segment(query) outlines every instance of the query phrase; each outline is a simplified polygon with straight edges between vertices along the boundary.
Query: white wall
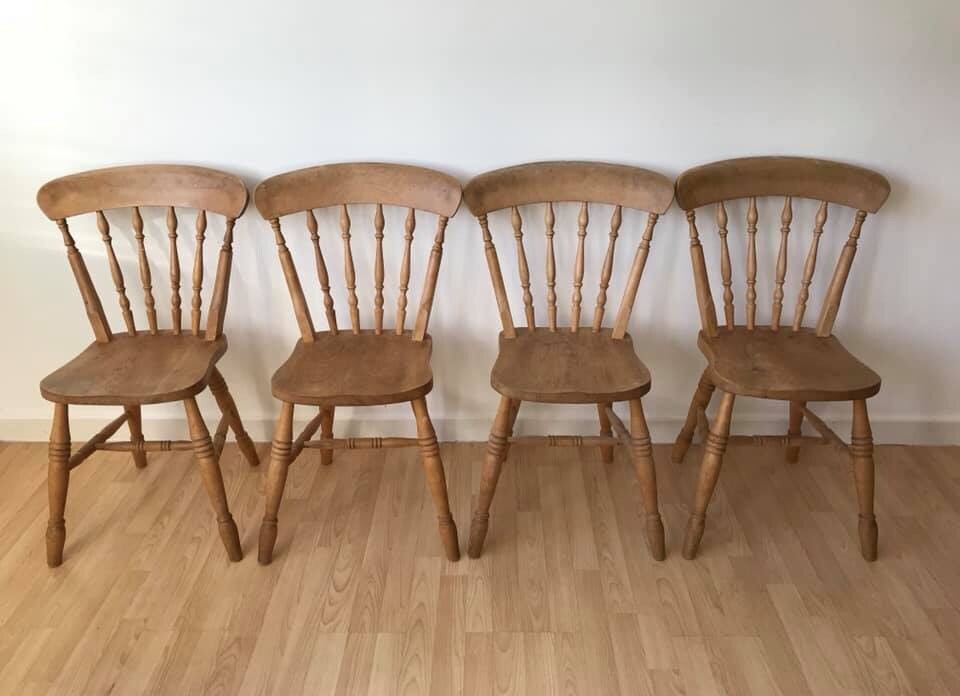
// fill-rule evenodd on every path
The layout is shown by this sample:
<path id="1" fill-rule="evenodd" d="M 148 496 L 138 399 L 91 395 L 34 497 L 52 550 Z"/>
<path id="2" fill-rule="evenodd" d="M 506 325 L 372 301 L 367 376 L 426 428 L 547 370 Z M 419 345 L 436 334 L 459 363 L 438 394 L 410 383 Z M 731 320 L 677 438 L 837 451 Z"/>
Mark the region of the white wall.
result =
<path id="1" fill-rule="evenodd" d="M 0 192 L 0 285 L 6 334 L 0 342 L 0 438 L 45 438 L 50 410 L 37 391 L 40 378 L 73 355 L 92 338 L 56 230 L 34 206 L 35 190 L 50 177 L 101 166 L 152 161 L 198 163 L 239 173 L 252 188 L 263 176 L 333 160 L 386 160 L 436 167 L 465 179 L 490 168 L 540 159 L 594 159 L 639 164 L 673 176 L 694 163 L 750 154 L 797 154 L 834 158 L 876 168 L 890 179 L 894 190 L 881 216 L 869 219 L 836 330 L 849 347 L 885 377 L 883 391 L 870 403 L 879 440 L 960 441 L 960 323 L 956 309 L 960 203 L 957 191 L 960 109 L 960 4 L 949 0 L 904 3 L 891 0 L 696 3 L 655 1 L 418 3 L 196 2 L 80 3 L 57 0 L 0 4 Z M 433 322 L 436 386 L 429 402 L 443 438 L 483 439 L 497 402 L 487 378 L 495 354 L 498 320 L 476 225 L 465 209 L 451 222 Z M 296 328 L 268 230 L 253 209 L 238 224 L 233 286 L 226 326 L 231 346 L 222 366 L 252 432 L 265 439 L 276 409 L 267 381 L 295 339 Z M 703 365 L 695 345 L 697 318 L 683 217 L 674 208 L 659 226 L 631 329 L 655 380 L 646 408 L 659 441 L 672 438 Z M 524 409 L 522 429 L 551 433 L 594 424 L 592 409 Z M 762 217 L 760 298 L 768 302 L 776 243 L 776 202 Z M 780 427 L 786 407 L 743 399 L 734 413 L 745 429 Z M 110 311 L 116 309 L 100 243 L 89 223 L 77 233 Z M 407 408 L 392 407 L 338 415 L 357 433 L 374 418 L 392 420 L 380 432 L 406 428 Z M 598 209 L 590 236 L 585 306 L 592 306 L 606 220 Z M 813 213 L 806 207 L 795 219 L 788 290 L 794 292 Z M 148 219 L 159 304 L 166 303 L 161 223 Z M 132 295 L 140 301 L 132 242 L 117 242 Z M 541 279 L 540 211 L 530 213 L 531 266 Z M 851 218 L 837 213 L 825 239 L 827 250 L 837 250 Z M 500 222 L 500 251 L 514 289 L 511 240 Z M 572 249 L 560 252 L 562 300 L 568 299 Z M 157 407 L 144 414 L 166 430 L 180 409 Z M 624 275 L 637 231 L 625 232 L 617 268 Z M 394 246 L 390 256 L 388 308 L 393 304 L 398 256 Z M 569 243 L 576 215 L 566 211 L 557 224 Z M 370 254 L 358 251 L 360 278 L 370 278 Z M 363 280 L 360 299 L 369 318 L 372 282 Z M 829 274 L 834 256 L 822 255 L 820 281 Z M 424 225 L 417 245 L 424 259 L 429 235 Z M 105 420 L 109 414 L 86 408 L 77 415 Z M 848 410 L 824 408 L 842 426 Z M 390 218 L 387 240 L 400 235 L 397 218 Z M 715 237 L 705 228 L 708 251 L 715 251 Z"/>

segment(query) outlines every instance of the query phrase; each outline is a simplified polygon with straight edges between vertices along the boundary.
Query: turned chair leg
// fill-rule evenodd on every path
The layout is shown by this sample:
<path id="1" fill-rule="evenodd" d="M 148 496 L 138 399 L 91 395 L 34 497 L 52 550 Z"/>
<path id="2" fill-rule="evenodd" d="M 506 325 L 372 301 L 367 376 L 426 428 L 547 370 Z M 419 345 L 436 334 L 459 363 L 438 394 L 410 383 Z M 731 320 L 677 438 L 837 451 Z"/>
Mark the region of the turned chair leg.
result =
<path id="1" fill-rule="evenodd" d="M 230 560 L 236 562 L 242 560 L 243 556 L 236 524 L 229 510 L 224 484 L 218 461 L 214 453 L 211 437 L 194 398 L 189 396 L 184 402 L 190 435 L 193 445 L 194 455 L 198 463 L 205 488 L 217 518 L 220 535 Z"/>
<path id="2" fill-rule="evenodd" d="M 335 411 L 335 407 L 331 406 L 329 407 L 321 408 L 321 423 L 320 427 L 321 433 L 321 439 L 333 439 L 333 427 Z M 332 465 L 334 451 L 331 449 L 323 449 L 320 454 L 320 461 L 322 465 Z"/>
<path id="3" fill-rule="evenodd" d="M 250 466 L 259 466 L 259 457 L 253 442 L 243 425 L 234 401 L 230 394 L 225 380 L 219 370 L 214 368 L 208 380 L 208 384 L 221 412 L 227 419 L 228 423 L 236 438 L 239 449 Z"/>
<path id="4" fill-rule="evenodd" d="M 789 421 L 788 436 L 795 436 L 799 437 L 802 433 L 803 412 L 804 402 L 793 402 L 791 401 L 789 405 Z M 799 446 L 787 446 L 785 456 L 787 463 L 795 463 L 799 461 Z"/>
<path id="5" fill-rule="evenodd" d="M 681 463 L 692 442 L 693 437 L 697 427 L 700 412 L 705 411 L 709 404 L 716 386 L 709 379 L 706 369 L 701 376 L 696 390 L 692 398 L 684 425 L 677 437 L 672 450 L 671 460 L 675 463 Z"/>
<path id="6" fill-rule="evenodd" d="M 489 523 L 489 512 L 496 489 L 502 465 L 506 458 L 508 442 L 518 410 L 519 402 L 513 402 L 508 398 L 502 395 L 490 434 L 483 467 L 477 504 L 472 518 L 468 546 L 468 555 L 473 558 L 477 558 L 481 555 Z"/>
<path id="7" fill-rule="evenodd" d="M 601 403 L 597 405 L 600 427 L 600 435 L 610 437 L 613 435 L 611 423 L 606 411 L 606 407 L 612 407 L 612 403 Z M 602 461 L 606 463 L 611 463 L 614 459 L 614 447 L 600 447 Z"/>
<path id="8" fill-rule="evenodd" d="M 853 404 L 853 420 L 850 450 L 851 454 L 859 507 L 859 539 L 863 558 L 868 561 L 875 561 L 877 557 L 878 529 L 874 513 L 875 471 L 874 467 L 872 434 L 865 400 L 855 400 Z"/>
<path id="9" fill-rule="evenodd" d="M 46 533 L 46 547 L 47 563 L 49 567 L 61 566 L 65 541 L 65 525 L 64 514 L 69 481 L 69 460 L 71 452 L 71 441 L 69 428 L 67 404 L 55 403 L 54 414 L 49 444 L 48 467 L 48 484 L 49 518 Z"/>
<path id="10" fill-rule="evenodd" d="M 457 527 L 451 515 L 444 469 L 434 428 L 429 416 L 425 399 L 421 397 L 411 402 L 416 421 L 420 452 L 424 471 L 436 511 L 440 537 L 447 559 L 454 562 L 460 559 Z"/>
<path id="11" fill-rule="evenodd" d="M 682 552 L 683 557 L 689 560 L 695 558 L 705 527 L 705 515 L 716 485 L 729 435 L 731 418 L 735 397 L 733 393 L 723 392 L 717 413 L 706 439 L 694 505 L 687 525 Z"/>
<path id="12" fill-rule="evenodd" d="M 141 407 L 138 405 L 131 405 L 123 407 L 127 416 L 127 422 L 132 442 L 136 445 L 142 446 L 144 442 L 144 438 L 142 428 Z M 131 452 L 136 467 L 141 469 L 147 466 L 147 453 L 141 449 L 135 449 Z"/>
<path id="13" fill-rule="evenodd" d="M 665 560 L 665 546 L 664 529 L 658 506 L 658 495 L 655 464 L 653 459 L 651 441 L 640 399 L 630 401 L 632 449 L 634 465 L 641 492 L 641 496 L 646 517 L 646 532 L 648 548 L 653 558 L 658 561 Z"/>
<path id="14" fill-rule="evenodd" d="M 283 402 L 280 415 L 276 423 L 266 483 L 265 498 L 265 511 L 260 530 L 258 556 L 258 563 L 265 565 L 271 563 L 277 535 L 278 513 L 284 490 L 289 466 L 293 435 L 292 431 L 294 404 Z"/>

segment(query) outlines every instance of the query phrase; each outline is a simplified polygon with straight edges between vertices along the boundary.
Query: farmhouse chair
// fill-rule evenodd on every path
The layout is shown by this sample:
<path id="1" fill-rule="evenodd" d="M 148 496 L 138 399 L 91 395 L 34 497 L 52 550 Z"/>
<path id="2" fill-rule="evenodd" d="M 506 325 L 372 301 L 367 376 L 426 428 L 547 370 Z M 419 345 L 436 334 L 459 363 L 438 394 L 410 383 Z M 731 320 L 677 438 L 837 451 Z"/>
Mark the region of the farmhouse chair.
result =
<path id="1" fill-rule="evenodd" d="M 886 179 L 873 171 L 835 162 L 795 157 L 754 157 L 717 162 L 694 168 L 679 176 L 676 197 L 688 220 L 694 280 L 701 321 L 698 344 L 708 363 L 693 397 L 685 424 L 674 444 L 672 459 L 681 462 L 698 427 L 705 432 L 705 445 L 696 494 L 683 545 L 683 557 L 694 558 L 705 528 L 705 514 L 716 484 L 727 442 L 786 445 L 786 461 L 797 461 L 801 444 L 831 444 L 851 455 L 859 507 L 859 541 L 864 559 L 876 560 L 878 531 L 874 513 L 874 473 L 873 446 L 866 401 L 880 390 L 881 378 L 846 350 L 832 332 L 866 215 L 878 211 L 891 191 Z M 757 324 L 757 197 L 783 197 L 770 325 Z M 792 323 L 782 324 L 788 243 L 795 197 L 820 201 L 802 273 Z M 789 401 L 789 428 L 786 436 L 729 437 L 733 405 L 737 395 Z M 854 221 L 828 286 L 822 293 L 810 292 L 830 203 L 855 209 Z M 736 323 L 725 201 L 748 198 L 746 220 L 746 294 L 745 325 Z M 704 206 L 714 206 L 719 237 L 724 323 L 719 326 L 697 229 L 695 210 Z M 849 447 L 807 406 L 812 401 L 853 401 L 852 439 Z M 823 297 L 816 325 L 804 327 L 810 295 Z M 704 413 L 715 390 L 722 394 L 713 424 L 709 424 Z M 802 419 L 806 418 L 823 438 L 801 436 Z"/>
<path id="2" fill-rule="evenodd" d="M 347 163 L 320 166 L 277 175 L 262 182 L 255 191 L 255 205 L 272 228 L 301 336 L 287 361 L 272 376 L 272 393 L 282 404 L 274 435 L 266 487 L 266 502 L 259 543 L 259 563 L 270 564 L 277 536 L 278 513 L 289 466 L 305 448 L 320 448 L 322 464 L 332 463 L 333 450 L 418 446 L 439 522 L 439 533 L 448 560 L 457 561 L 460 555 L 456 527 L 450 513 L 444 469 L 425 398 L 434 385 L 430 363 L 432 340 L 427 330 L 437 282 L 447 221 L 460 206 L 462 192 L 458 180 L 428 169 L 393 164 Z M 411 402 L 418 438 L 380 437 L 338 439 L 333 437 L 334 414 L 336 406 L 367 406 Z M 311 242 L 328 330 L 316 331 L 294 262 L 281 230 L 280 217 L 302 213 Z M 353 246 L 352 222 L 348 205 L 374 204 L 373 233 L 364 243 L 374 247 L 373 329 L 361 329 Z M 315 209 L 338 207 L 349 323 L 338 322 Z M 395 321 L 393 328 L 384 326 L 384 206 L 406 207 Z M 436 215 L 436 229 L 418 309 L 407 329 L 407 297 L 411 268 L 411 254 L 418 209 Z M 292 427 L 296 404 L 318 407 L 319 412 L 294 441 Z M 311 439 L 319 428 L 320 439 Z"/>
<path id="3" fill-rule="evenodd" d="M 499 353 L 491 373 L 491 385 L 501 397 L 488 442 L 477 504 L 473 515 L 467 553 L 474 558 L 481 554 L 489 523 L 489 512 L 502 466 L 507 457 L 510 443 L 546 444 L 552 446 L 600 446 L 604 461 L 612 461 L 614 444 L 631 446 L 646 516 L 646 534 L 649 551 L 656 560 L 665 558 L 664 531 L 658 508 L 656 474 L 641 398 L 651 389 L 650 373 L 636 354 L 627 327 L 649 251 L 654 226 L 673 201 L 673 183 L 661 174 L 628 166 L 579 162 L 545 162 L 519 165 L 482 174 L 471 181 L 464 190 L 464 199 L 479 223 L 502 327 L 499 337 Z M 522 401 L 563 404 L 597 404 L 601 436 L 592 437 L 570 436 L 512 437 L 514 424 Z M 569 325 L 560 325 L 557 314 L 554 203 L 578 202 L 576 251 Z M 591 204 L 605 204 L 613 206 L 592 323 L 581 323 L 586 238 Z M 622 207 L 649 212 L 619 306 L 614 315 L 606 312 L 607 291 L 613 274 L 615 248 L 623 218 Z M 546 323 L 537 326 L 520 206 L 541 204 L 545 233 Z M 487 214 L 503 210 L 513 229 L 525 326 L 515 326 Z M 614 412 L 612 404 L 621 401 L 629 402 L 631 417 L 630 432 Z M 608 315 L 613 318 L 612 327 L 603 321 Z"/>
<path id="4" fill-rule="evenodd" d="M 259 464 L 255 447 L 245 431 L 225 381 L 215 365 L 228 349 L 223 327 L 230 276 L 234 223 L 247 206 L 247 191 L 240 178 L 218 171 L 193 166 L 139 165 L 89 171 L 53 180 L 40 189 L 37 198 L 40 209 L 58 226 L 96 340 L 71 361 L 42 380 L 40 387 L 43 397 L 55 404 L 49 451 L 48 487 L 50 515 L 46 534 L 47 564 L 54 568 L 62 563 L 65 534 L 64 514 L 70 471 L 98 450 L 131 451 L 136 467 L 146 467 L 148 451 L 193 450 L 218 521 L 219 532 L 231 561 L 243 558 L 236 525 L 228 508 L 219 462 L 228 428 L 234 431 L 240 450 L 251 466 Z M 80 252 L 69 229 L 67 218 L 94 212 L 126 330 L 114 334 Z M 165 207 L 165 226 L 168 239 L 171 298 L 171 329 L 160 328 L 145 242 L 147 235 L 140 207 Z M 136 244 L 147 326 L 138 330 L 120 265 L 115 252 L 107 209 L 127 209 Z M 141 426 L 141 405 L 183 401 L 191 439 L 183 441 L 145 441 Z M 80 448 L 72 452 L 67 409 L 71 404 L 121 406 L 124 412 Z M 177 207 L 197 209 L 188 324 L 183 327 Z M 225 229 L 211 299 L 204 318 L 202 294 L 207 213 L 225 217 Z M 223 415 L 212 440 L 194 398 L 209 386 Z M 131 440 L 123 442 L 107 442 L 126 423 Z"/>

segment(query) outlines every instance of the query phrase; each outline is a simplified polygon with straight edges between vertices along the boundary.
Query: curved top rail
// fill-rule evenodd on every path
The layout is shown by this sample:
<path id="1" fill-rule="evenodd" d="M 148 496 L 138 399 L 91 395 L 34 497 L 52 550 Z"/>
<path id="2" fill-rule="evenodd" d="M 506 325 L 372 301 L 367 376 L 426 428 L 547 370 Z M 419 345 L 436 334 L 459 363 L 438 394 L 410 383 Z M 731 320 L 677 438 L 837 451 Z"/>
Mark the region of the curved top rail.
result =
<path id="1" fill-rule="evenodd" d="M 459 207 L 463 195 L 459 180 L 435 170 L 408 165 L 381 163 L 337 163 L 312 167 L 280 174 L 266 179 L 257 186 L 254 193 L 254 201 L 261 215 L 268 220 L 306 210 L 346 204 L 388 204 L 424 210 L 446 217 L 452 217 Z"/>
<path id="2" fill-rule="evenodd" d="M 733 159 L 710 163 L 689 169 L 681 174 L 676 184 L 677 202 L 686 211 L 717 202 L 747 197 L 786 196 L 814 199 L 843 205 L 873 213 L 880 209 L 890 193 L 890 183 L 880 174 L 864 168 L 833 161 L 801 157 L 768 156 Z"/>
<path id="3" fill-rule="evenodd" d="M 183 207 L 206 210 L 232 218 L 238 218 L 246 208 L 248 193 L 242 180 L 237 176 L 213 169 L 187 165 L 148 164 L 104 168 L 65 176 L 46 183 L 38 190 L 37 203 L 47 217 L 56 220 L 99 210 L 139 206 Z"/>
<path id="4" fill-rule="evenodd" d="M 477 216 L 509 207 L 544 202 L 579 201 L 603 203 L 644 210 L 658 214 L 664 213 L 672 203 L 674 191 L 672 182 L 666 177 L 656 172 L 632 166 L 594 162 L 558 161 L 522 164 L 480 174 L 471 180 L 464 189 L 464 198 L 471 212 Z"/>

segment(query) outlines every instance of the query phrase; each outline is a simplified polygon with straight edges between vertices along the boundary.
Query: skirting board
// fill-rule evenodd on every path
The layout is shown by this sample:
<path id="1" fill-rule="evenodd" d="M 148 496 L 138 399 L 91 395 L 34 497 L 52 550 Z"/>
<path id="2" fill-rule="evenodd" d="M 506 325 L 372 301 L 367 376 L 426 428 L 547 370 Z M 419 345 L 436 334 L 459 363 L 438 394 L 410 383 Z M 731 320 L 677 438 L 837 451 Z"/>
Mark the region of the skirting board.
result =
<path id="1" fill-rule="evenodd" d="M 918 420 L 871 418 L 875 443 L 882 444 L 945 445 L 960 445 L 960 419 L 938 420 Z M 336 423 L 335 430 L 338 437 L 375 436 L 416 436 L 412 416 L 409 420 L 385 419 L 345 419 Z M 598 434 L 597 420 L 550 420 L 538 418 L 524 418 L 521 412 L 515 435 L 575 434 L 588 435 Z M 491 423 L 490 419 L 449 419 L 435 418 L 434 422 L 440 441 L 486 441 Z M 0 419 L 0 441 L 46 441 L 49 436 L 51 421 L 38 419 Z M 787 427 L 786 419 L 746 417 L 734 418 L 733 432 L 737 434 L 785 434 Z M 148 439 L 187 439 L 186 421 L 166 418 L 151 419 L 144 416 L 144 432 Z M 672 443 L 682 424 L 682 419 L 649 419 L 652 440 L 656 443 Z M 71 418 L 71 432 L 74 442 L 82 441 L 99 431 L 110 419 L 106 412 L 103 419 Z M 245 427 L 256 442 L 269 442 L 272 438 L 273 422 L 265 419 L 245 420 Z M 829 425 L 845 440 L 849 440 L 851 420 L 825 418 Z M 211 432 L 216 425 L 219 414 L 207 413 L 206 418 Z M 306 420 L 296 422 L 295 427 L 302 428 Z M 126 431 L 122 429 L 116 437 L 121 439 Z M 620 410 L 621 415 L 627 423 L 630 419 Z"/>

